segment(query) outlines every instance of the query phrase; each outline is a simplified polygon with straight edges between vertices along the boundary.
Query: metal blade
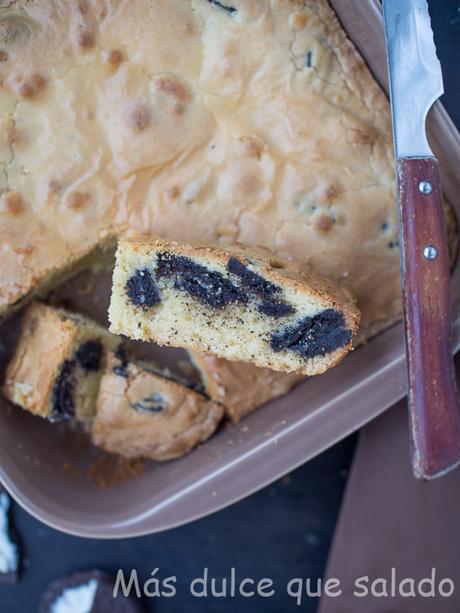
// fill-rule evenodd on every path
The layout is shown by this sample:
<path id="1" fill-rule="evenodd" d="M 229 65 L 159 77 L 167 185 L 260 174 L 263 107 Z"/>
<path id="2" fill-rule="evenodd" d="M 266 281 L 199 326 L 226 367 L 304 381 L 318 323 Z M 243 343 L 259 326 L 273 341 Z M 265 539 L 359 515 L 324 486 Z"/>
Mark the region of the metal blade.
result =
<path id="1" fill-rule="evenodd" d="M 383 9 L 388 59 L 395 153 L 397 158 L 433 156 L 426 137 L 425 122 L 427 114 L 432 105 L 443 93 L 442 71 L 436 52 L 426 0 L 383 0 Z"/>

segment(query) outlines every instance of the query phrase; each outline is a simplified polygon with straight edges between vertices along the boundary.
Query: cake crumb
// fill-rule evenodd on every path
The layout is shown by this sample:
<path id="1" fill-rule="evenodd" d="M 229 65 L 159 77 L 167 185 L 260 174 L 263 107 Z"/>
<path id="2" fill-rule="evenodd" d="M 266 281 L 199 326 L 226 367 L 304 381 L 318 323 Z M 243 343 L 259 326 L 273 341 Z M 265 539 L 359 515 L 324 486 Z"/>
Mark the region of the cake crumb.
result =
<path id="1" fill-rule="evenodd" d="M 135 459 L 128 459 L 112 454 L 101 451 L 96 460 L 89 467 L 87 475 L 89 479 L 101 487 L 109 489 L 113 488 L 129 480 L 139 476 L 145 472 L 145 460 L 137 458 Z"/>

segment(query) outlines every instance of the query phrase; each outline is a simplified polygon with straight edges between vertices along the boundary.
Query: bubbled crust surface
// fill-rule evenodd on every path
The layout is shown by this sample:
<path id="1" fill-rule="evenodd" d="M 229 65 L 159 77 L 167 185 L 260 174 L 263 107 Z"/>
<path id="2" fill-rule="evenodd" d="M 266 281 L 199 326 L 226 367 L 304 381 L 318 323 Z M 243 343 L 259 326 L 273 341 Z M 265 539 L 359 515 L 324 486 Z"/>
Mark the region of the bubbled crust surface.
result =
<path id="1" fill-rule="evenodd" d="M 50 272 L 87 250 L 114 226 L 180 239 L 263 246 L 280 255 L 309 263 L 324 276 L 347 281 L 362 311 L 362 337 L 400 316 L 399 267 L 388 103 L 339 24 L 326 0 L 227 0 L 237 10 L 231 15 L 205 0 L 155 0 L 154 7 L 146 0 L 17 0 L 0 9 L 0 162 L 2 166 L 0 208 L 0 307 L 8 307 Z"/>
<path id="2" fill-rule="evenodd" d="M 71 355 L 78 337 L 78 325 L 73 321 L 62 316 L 61 312 L 39 303 L 33 303 L 26 311 L 23 317 L 20 339 L 16 347 L 14 355 L 7 368 L 3 392 L 10 401 L 21 406 L 34 414 L 44 417 L 48 415 L 50 407 L 49 402 L 54 384 L 64 361 Z"/>
<path id="3" fill-rule="evenodd" d="M 244 362 L 234 362 L 211 355 L 195 352 L 191 356 L 193 363 L 199 368 L 206 391 L 214 400 L 223 404 L 227 414 L 234 423 L 239 421 L 266 403 L 285 394 L 306 378 L 297 374 L 289 374 L 276 372 L 268 368 L 260 368 Z"/>
<path id="4" fill-rule="evenodd" d="M 222 406 L 179 384 L 163 378 L 132 363 L 126 366 L 126 376 L 117 375 L 112 369 L 120 363 L 112 353 L 108 360 L 107 369 L 101 381 L 96 417 L 92 429 L 92 438 L 94 443 L 108 451 L 122 455 L 128 458 L 142 457 L 162 461 L 182 457 L 198 444 L 208 439 L 215 431 L 224 414 L 224 410 Z M 165 400 L 165 407 L 160 413 L 147 413 L 133 409 L 131 405 L 158 393 Z"/>

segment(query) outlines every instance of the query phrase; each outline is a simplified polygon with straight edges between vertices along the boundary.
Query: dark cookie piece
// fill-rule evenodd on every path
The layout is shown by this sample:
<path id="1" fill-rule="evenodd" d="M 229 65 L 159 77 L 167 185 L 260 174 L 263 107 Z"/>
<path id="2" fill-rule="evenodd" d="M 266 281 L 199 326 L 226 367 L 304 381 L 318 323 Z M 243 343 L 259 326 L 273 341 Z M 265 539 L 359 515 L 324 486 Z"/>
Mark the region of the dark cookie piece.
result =
<path id="1" fill-rule="evenodd" d="M 98 570 L 78 572 L 53 582 L 42 596 L 37 613 L 52 613 L 58 603 L 66 603 L 68 610 L 77 613 L 90 611 L 90 613 L 140 613 L 144 610 L 141 601 L 137 598 L 133 587 L 130 596 L 125 597 L 120 589 L 115 599 L 113 594 L 116 578 L 108 573 L 104 573 Z"/>
<path id="2" fill-rule="evenodd" d="M 152 396 L 144 398 L 140 401 L 129 404 L 132 408 L 138 411 L 148 413 L 158 413 L 162 411 L 165 407 L 165 402 L 164 397 L 157 393 Z"/>
<path id="3" fill-rule="evenodd" d="M 228 260 L 227 267 L 230 272 L 238 276 L 242 284 L 249 291 L 263 300 L 258 306 L 258 310 L 265 315 L 273 317 L 283 317 L 295 313 L 295 308 L 282 300 L 280 296 L 282 292 L 281 288 L 263 278 L 262 276 L 252 271 L 243 264 L 236 257 L 232 257 Z"/>
<path id="4" fill-rule="evenodd" d="M 128 360 L 125 347 L 122 345 L 120 345 L 115 352 L 115 356 L 119 362 L 113 369 L 113 372 L 117 375 L 128 379 L 127 365 L 128 367 Z"/>
<path id="5" fill-rule="evenodd" d="M 237 12 L 237 8 L 227 5 L 226 5 L 217 0 L 208 0 L 209 3 L 220 8 L 230 14 Z"/>
<path id="6" fill-rule="evenodd" d="M 102 355 L 102 343 L 96 339 L 87 341 L 81 345 L 80 345 L 75 354 L 75 358 L 79 365 L 85 370 L 91 372 L 99 371 Z"/>
<path id="7" fill-rule="evenodd" d="M 267 299 L 272 299 L 280 292 L 280 288 L 274 284 L 266 280 L 260 275 L 252 271 L 243 264 L 235 257 L 231 257 L 228 261 L 227 268 L 231 273 L 237 275 L 240 279 L 243 286 L 253 293 L 262 298 Z"/>
<path id="8" fill-rule="evenodd" d="M 20 562 L 20 558 L 18 541 L 15 533 L 11 525 L 10 508 L 11 500 L 8 494 L 0 486 L 0 558 L 2 562 L 2 568 L 0 571 L 0 584 L 8 584 L 15 583 L 19 580 Z"/>
<path id="9" fill-rule="evenodd" d="M 285 302 L 271 301 L 264 300 L 258 305 L 258 309 L 262 314 L 273 317 L 277 318 L 284 317 L 294 314 L 296 310 L 293 306 Z"/>
<path id="10" fill-rule="evenodd" d="M 156 272 L 157 277 L 165 277 L 174 279 L 174 287 L 188 293 L 195 298 L 215 308 L 223 308 L 231 302 L 247 303 L 248 295 L 217 271 L 212 271 L 188 258 L 165 252 L 158 253 Z"/>
<path id="11" fill-rule="evenodd" d="M 87 341 L 79 346 L 75 352 L 73 359 L 67 359 L 62 364 L 60 372 L 53 386 L 52 399 L 52 408 L 49 418 L 50 421 L 66 420 L 73 418 L 75 414 L 74 394 L 76 382 L 76 369 L 80 367 L 87 372 L 95 372 L 99 370 L 101 362 L 103 348 L 100 340 L 95 339 Z"/>
<path id="12" fill-rule="evenodd" d="M 60 372 L 53 386 L 52 399 L 52 409 L 49 418 L 52 421 L 61 419 L 66 420 L 74 416 L 74 402 L 75 372 L 76 362 L 73 360 L 65 360 L 62 364 Z"/>
<path id="13" fill-rule="evenodd" d="M 324 355 L 348 344 L 352 334 L 350 330 L 345 327 L 345 322 L 342 314 L 334 309 L 327 309 L 312 317 L 307 317 L 295 325 L 274 333 L 271 337 L 270 345 L 275 352 L 286 350 L 294 351 L 306 358 L 312 358 L 319 355 Z"/>
<path id="14" fill-rule="evenodd" d="M 134 275 L 127 280 L 126 285 L 126 292 L 132 303 L 138 306 L 149 307 L 153 307 L 161 302 L 159 291 L 155 283 L 151 273 L 148 269 L 142 269 L 136 271 Z"/>

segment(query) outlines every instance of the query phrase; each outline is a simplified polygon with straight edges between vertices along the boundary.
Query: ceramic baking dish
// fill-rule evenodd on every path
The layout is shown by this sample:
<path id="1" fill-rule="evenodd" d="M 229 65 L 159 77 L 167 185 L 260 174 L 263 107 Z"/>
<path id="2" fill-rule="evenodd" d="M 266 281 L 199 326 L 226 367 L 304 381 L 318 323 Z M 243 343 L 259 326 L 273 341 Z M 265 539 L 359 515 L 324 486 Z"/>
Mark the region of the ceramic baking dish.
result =
<path id="1" fill-rule="evenodd" d="M 93 452 L 56 427 L 3 404 L 0 422 L 0 478 L 17 501 L 37 518 L 61 530 L 82 536 L 103 538 L 132 536 L 159 531 L 188 522 L 222 508 L 252 493 L 308 460 L 375 417 L 406 394 L 406 378 L 403 331 L 401 325 L 395 325 L 355 351 L 336 368 L 301 385 L 288 395 L 271 403 L 236 426 L 228 425 L 209 441 L 182 460 L 160 465 L 149 465 L 145 472 L 110 489 L 103 488 L 93 480 L 83 477 Z M 349 35 L 365 58 L 378 81 L 386 88 L 386 72 L 383 30 L 377 1 L 371 0 L 332 0 L 332 4 Z M 441 163 L 444 192 L 460 216 L 460 138 L 441 105 L 437 104 L 429 118 L 430 141 Z M 455 350 L 460 347 L 460 271 L 458 265 L 453 272 Z"/>

